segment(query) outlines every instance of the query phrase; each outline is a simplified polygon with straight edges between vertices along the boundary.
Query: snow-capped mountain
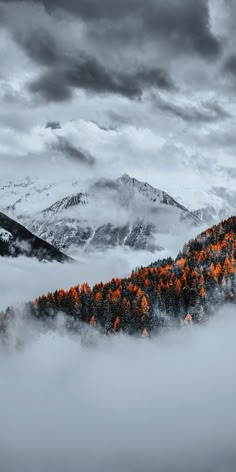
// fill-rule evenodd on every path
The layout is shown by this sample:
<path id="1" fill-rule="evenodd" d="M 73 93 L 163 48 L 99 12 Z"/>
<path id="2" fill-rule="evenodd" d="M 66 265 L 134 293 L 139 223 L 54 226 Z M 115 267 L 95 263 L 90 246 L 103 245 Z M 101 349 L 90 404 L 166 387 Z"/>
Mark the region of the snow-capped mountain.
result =
<path id="1" fill-rule="evenodd" d="M 236 196 L 222 188 L 215 188 L 209 191 L 198 191 L 181 188 L 178 194 L 175 190 L 172 196 L 164 191 L 124 174 L 123 176 L 108 184 L 104 182 L 86 189 L 81 184 L 78 180 L 59 182 L 28 178 L 21 181 L 0 184 L 0 202 L 1 210 L 21 222 L 35 234 L 59 249 L 65 251 L 72 247 L 78 247 L 86 249 L 101 248 L 111 248 L 119 246 L 152 251 L 161 249 L 166 246 L 166 235 L 177 236 L 180 231 L 187 231 L 191 227 L 218 222 L 236 212 Z"/>
<path id="2" fill-rule="evenodd" d="M 142 182 L 134 178 L 131 178 L 128 174 L 124 174 L 123 176 L 117 179 L 117 182 L 123 186 L 128 194 L 130 199 L 135 197 L 135 192 L 137 192 L 149 201 L 160 205 L 161 204 L 169 205 L 178 208 L 184 212 L 190 213 L 188 209 L 177 201 L 164 191 L 155 188 L 146 182 Z M 188 215 L 194 219 L 192 220 L 198 220 L 192 215 Z"/>
<path id="3" fill-rule="evenodd" d="M 0 207 L 2 211 L 14 217 L 18 217 L 22 215 L 31 217 L 35 214 L 40 212 L 49 207 L 59 200 L 62 200 L 69 195 L 74 194 L 79 194 L 81 190 L 81 184 L 76 180 L 66 180 L 58 182 L 57 180 L 53 181 L 40 179 L 36 177 L 26 177 L 25 179 L 21 179 L 14 181 L 2 182 L 0 181 Z M 66 202 L 64 202 L 64 206 L 66 206 Z"/>
<path id="4" fill-rule="evenodd" d="M 71 259 L 47 242 L 34 235 L 22 225 L 0 212 L 0 257 L 16 257 L 22 255 L 29 257 L 35 257 L 40 260 L 51 261 L 66 262 Z"/>
<path id="5" fill-rule="evenodd" d="M 126 195 L 126 199 L 128 197 L 129 202 L 137 197 L 137 194 L 142 196 L 145 200 L 154 204 L 157 206 L 167 205 L 168 206 L 177 208 L 180 212 L 180 220 L 189 220 L 191 224 L 199 224 L 200 222 L 199 217 L 193 212 L 176 200 L 166 192 L 158 189 L 152 186 L 146 182 L 142 182 L 134 178 L 132 178 L 127 174 L 125 174 L 116 181 L 121 185 L 121 195 Z"/>
<path id="6" fill-rule="evenodd" d="M 211 224 L 218 223 L 222 220 L 236 214 L 236 196 L 235 192 L 231 192 L 224 188 L 214 187 L 208 190 L 196 189 L 192 190 L 183 186 L 180 194 L 173 190 L 176 200 L 183 205 L 203 222 L 209 225 Z"/>
<path id="7" fill-rule="evenodd" d="M 88 202 L 88 198 L 87 194 L 79 193 L 74 195 L 68 196 L 56 202 L 49 207 L 43 210 L 42 213 L 46 218 L 50 216 L 53 216 L 63 211 L 79 205 L 86 205 Z"/>
<path id="8" fill-rule="evenodd" d="M 61 249 L 67 249 L 72 246 L 83 247 L 87 249 L 109 247 L 124 246 L 134 249 L 154 251 L 162 249 L 162 241 L 161 234 L 174 233 L 180 225 L 195 225 L 199 223 L 199 218 L 165 192 L 157 189 L 146 183 L 130 177 L 126 174 L 109 185 L 108 192 L 106 188 L 101 191 L 100 185 L 98 194 L 95 189 L 93 194 L 80 193 L 65 197 L 36 215 L 33 222 L 28 221 L 28 226 L 42 238 Z M 89 213 L 95 209 L 97 214 L 105 201 L 107 201 L 106 216 L 95 222 L 89 217 Z M 111 214 L 116 212 L 115 223 Z"/>

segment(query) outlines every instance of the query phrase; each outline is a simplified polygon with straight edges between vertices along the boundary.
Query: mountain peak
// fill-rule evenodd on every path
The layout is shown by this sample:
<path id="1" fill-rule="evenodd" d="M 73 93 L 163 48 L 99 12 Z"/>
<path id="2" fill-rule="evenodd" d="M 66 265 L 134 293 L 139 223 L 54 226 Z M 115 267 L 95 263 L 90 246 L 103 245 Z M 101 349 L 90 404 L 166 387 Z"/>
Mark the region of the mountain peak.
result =
<path id="1" fill-rule="evenodd" d="M 156 188 L 151 185 L 147 182 L 143 182 L 131 177 L 126 173 L 116 180 L 122 185 L 126 186 L 129 191 L 131 197 L 135 191 L 142 195 L 148 201 L 158 205 L 162 204 L 178 208 L 179 210 L 183 211 L 186 216 L 196 223 L 200 221 L 197 215 L 192 214 L 194 213 L 189 212 L 187 208 L 177 202 L 174 198 L 164 191 Z"/>
<path id="2" fill-rule="evenodd" d="M 121 177 L 117 179 L 118 181 L 125 182 L 133 181 L 136 180 L 128 175 L 130 174 L 125 173 L 121 176 Z"/>
<path id="3" fill-rule="evenodd" d="M 129 174 L 125 173 L 121 176 L 121 177 L 117 179 L 118 181 L 126 183 L 131 182 L 129 183 L 138 184 L 147 185 L 151 187 L 151 185 L 146 182 L 142 182 L 135 178 L 136 177 L 131 177 Z"/>
<path id="4" fill-rule="evenodd" d="M 140 191 L 140 189 L 145 188 L 147 188 L 154 192 L 158 192 L 160 195 L 162 192 L 162 191 L 157 189 L 146 182 L 142 182 L 126 173 L 124 173 L 121 177 L 117 179 L 118 182 L 124 184 L 134 187 Z"/>

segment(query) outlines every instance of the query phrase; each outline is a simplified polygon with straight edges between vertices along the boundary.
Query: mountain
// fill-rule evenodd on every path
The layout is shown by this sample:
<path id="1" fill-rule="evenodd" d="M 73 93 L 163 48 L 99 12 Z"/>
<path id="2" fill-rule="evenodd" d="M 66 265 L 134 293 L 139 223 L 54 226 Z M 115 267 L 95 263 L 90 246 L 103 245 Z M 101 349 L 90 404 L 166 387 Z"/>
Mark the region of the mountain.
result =
<path id="1" fill-rule="evenodd" d="M 236 213 L 236 194 L 228 189 L 217 187 L 207 190 L 185 187 L 185 183 L 176 189 L 171 194 L 124 174 L 123 176 L 114 181 L 100 181 L 96 184 L 85 189 L 78 180 L 52 181 L 28 178 L 22 180 L 0 183 L 0 195 L 1 211 L 18 220 L 33 233 L 62 251 L 87 250 L 112 248 L 121 246 L 135 250 L 159 251 L 164 248 L 168 252 L 171 246 L 179 246 L 179 235 L 187 233 L 197 234 L 199 225 L 203 228 L 216 223 Z"/>
<path id="2" fill-rule="evenodd" d="M 141 219 L 137 219 L 134 224 L 125 224 L 121 226 L 115 225 L 111 223 L 107 223 L 97 227 L 89 226 L 88 222 L 69 217 L 64 215 L 60 218 L 54 219 L 50 221 L 47 220 L 34 222 L 31 228 L 44 239 L 48 241 L 52 244 L 61 249 L 67 249 L 71 247 L 81 247 L 87 250 L 109 248 L 120 246 L 128 247 L 135 250 L 147 250 L 152 251 L 161 249 L 163 248 L 154 241 L 154 233 L 155 229 L 154 225 Z"/>
<path id="3" fill-rule="evenodd" d="M 228 190 L 223 187 L 213 187 L 208 190 L 197 189 L 197 190 L 182 186 L 180 194 L 175 191 L 174 192 L 176 200 L 181 204 L 185 205 L 188 210 L 200 219 L 200 221 L 209 225 L 220 222 L 220 221 L 236 214 L 236 193 Z"/>
<path id="4" fill-rule="evenodd" d="M 33 215 L 39 211 L 43 210 L 47 206 L 49 202 L 53 203 L 58 198 L 58 194 L 62 196 L 64 195 L 65 187 L 60 194 L 60 187 L 57 187 L 55 182 L 53 182 L 36 178 L 26 177 L 27 178 L 0 182 L 0 193 L 1 211 L 8 214 L 13 217 L 18 218 L 22 215 Z"/>
<path id="5" fill-rule="evenodd" d="M 62 199 L 53 204 L 48 208 L 42 211 L 42 215 L 47 218 L 48 217 L 53 216 L 61 212 L 61 211 L 69 209 L 78 205 L 84 205 L 88 203 L 87 195 L 82 193 L 77 194 L 65 197 Z"/>
<path id="6" fill-rule="evenodd" d="M 33 220 L 24 221 L 31 229 L 35 233 L 60 249 L 67 249 L 72 246 L 81 247 L 88 249 L 97 248 L 110 248 L 120 246 L 128 247 L 135 250 L 144 250 L 153 251 L 162 249 L 160 238 L 161 234 L 169 233 L 174 234 L 178 226 L 199 224 L 199 218 L 163 191 L 156 189 L 147 183 L 139 181 L 125 174 L 114 182 L 110 182 L 108 188 L 102 183 L 98 190 L 94 188 L 92 193 L 80 193 L 71 195 L 57 201 L 49 207 L 37 214 Z M 98 217 L 94 223 L 89 217 L 89 212 L 98 214 L 99 207 L 104 208 L 104 200 L 107 206 L 105 217 L 100 217 L 105 221 L 101 225 Z M 113 213 L 118 215 L 114 222 Z M 117 224 L 119 220 L 120 213 L 122 221 Z"/>
<path id="7" fill-rule="evenodd" d="M 105 284 L 100 283 L 91 288 L 86 282 L 80 286 L 76 286 L 67 291 L 61 289 L 55 292 L 40 297 L 28 305 L 29 313 L 38 319 L 53 319 L 58 312 L 64 312 L 70 326 L 80 329 L 82 323 L 86 323 L 93 327 L 97 326 L 103 333 L 110 333 L 125 332 L 129 334 L 140 334 L 157 333 L 164 327 L 193 322 L 202 322 L 214 313 L 216 305 L 220 305 L 227 302 L 236 303 L 236 217 L 232 217 L 200 234 L 197 238 L 186 244 L 175 260 L 169 258 L 133 272 L 130 277 L 122 279 L 116 278 Z M 14 310 L 8 312 L 14 316 Z"/>
<path id="8" fill-rule="evenodd" d="M 128 195 L 129 199 L 133 199 L 135 196 L 135 192 L 137 192 L 150 202 L 154 203 L 158 205 L 166 205 L 175 207 L 182 211 L 186 219 L 187 218 L 192 219 L 193 222 L 198 223 L 198 218 L 193 214 L 184 206 L 179 203 L 167 193 L 161 190 L 155 188 L 146 182 L 142 182 L 134 178 L 132 178 L 127 174 L 125 174 L 116 181 L 122 186 L 128 190 Z"/>
<path id="9" fill-rule="evenodd" d="M 22 225 L 0 212 L 0 256 L 3 257 L 9 256 L 10 257 L 16 257 L 20 255 L 24 255 L 28 257 L 35 257 L 41 260 L 65 262 L 72 260 L 57 249 L 48 243 L 34 235 Z"/>
<path id="10" fill-rule="evenodd" d="M 167 204 L 181 208 L 186 212 L 193 213 L 193 218 L 196 212 L 201 219 L 211 224 L 212 222 L 217 223 L 223 219 L 228 217 L 236 212 L 236 192 L 232 189 L 224 187 L 213 187 L 209 189 L 200 188 L 196 188 L 189 183 L 183 182 L 180 187 L 166 181 L 164 185 L 171 189 L 171 196 L 167 193 L 160 190 L 156 189 L 147 183 L 139 181 L 125 174 L 116 180 L 126 186 L 126 199 L 129 195 L 128 188 L 133 199 L 134 189 L 139 193 L 144 195 L 147 200 L 163 204 Z M 72 180 L 49 181 L 37 178 L 27 177 L 23 179 L 7 181 L 0 181 L 0 207 L 1 211 L 8 214 L 13 217 L 17 218 L 29 215 L 31 218 L 45 209 L 51 207 L 55 202 L 59 202 L 77 195 L 81 195 L 82 199 L 88 202 L 88 189 L 81 190 L 81 184 L 76 178 Z M 94 196 L 90 194 L 90 199 Z"/>

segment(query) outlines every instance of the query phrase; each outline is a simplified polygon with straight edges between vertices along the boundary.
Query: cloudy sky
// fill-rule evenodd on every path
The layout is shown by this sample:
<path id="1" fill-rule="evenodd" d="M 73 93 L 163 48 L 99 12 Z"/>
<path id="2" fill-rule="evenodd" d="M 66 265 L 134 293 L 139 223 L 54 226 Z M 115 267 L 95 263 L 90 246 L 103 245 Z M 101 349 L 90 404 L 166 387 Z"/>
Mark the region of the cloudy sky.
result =
<path id="1" fill-rule="evenodd" d="M 219 183 L 222 177 L 228 184 L 236 171 L 234 156 L 236 142 L 235 127 L 236 56 L 235 51 L 236 3 L 232 0 L 131 0 L 22 0 L 14 1 L 0 1 L 0 162 L 2 175 L 43 173 L 48 175 L 67 171 L 90 177 L 96 175 L 111 177 L 127 172 L 160 187 L 164 176 L 168 175 L 168 182 L 180 181 L 184 174 L 191 184 L 191 180 L 208 183 Z"/>

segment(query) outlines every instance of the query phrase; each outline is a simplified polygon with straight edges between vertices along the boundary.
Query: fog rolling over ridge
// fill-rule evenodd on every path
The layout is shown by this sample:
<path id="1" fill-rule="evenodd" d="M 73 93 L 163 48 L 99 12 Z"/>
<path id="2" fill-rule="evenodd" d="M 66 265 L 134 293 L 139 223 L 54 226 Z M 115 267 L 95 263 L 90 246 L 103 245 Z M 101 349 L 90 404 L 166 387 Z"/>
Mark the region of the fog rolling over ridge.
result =
<path id="1" fill-rule="evenodd" d="M 0 364 L 1 392 L 0 412 L 1 420 L 0 463 L 2 471 L 64 471 L 73 472 L 79 469 L 87 472 L 104 471 L 158 471 L 234 472 L 236 463 L 235 444 L 236 425 L 234 420 L 236 387 L 234 372 L 236 322 L 233 307 L 225 306 L 206 326 L 188 327 L 151 340 L 119 336 L 112 338 L 103 338 L 97 333 L 94 346 L 86 345 L 75 337 L 69 337 L 60 328 L 55 334 L 34 332 L 34 325 L 23 330 L 26 345 L 20 350 L 1 348 Z M 31 342 L 26 338 L 30 331 Z M 12 340 L 17 331 L 12 330 Z"/>

